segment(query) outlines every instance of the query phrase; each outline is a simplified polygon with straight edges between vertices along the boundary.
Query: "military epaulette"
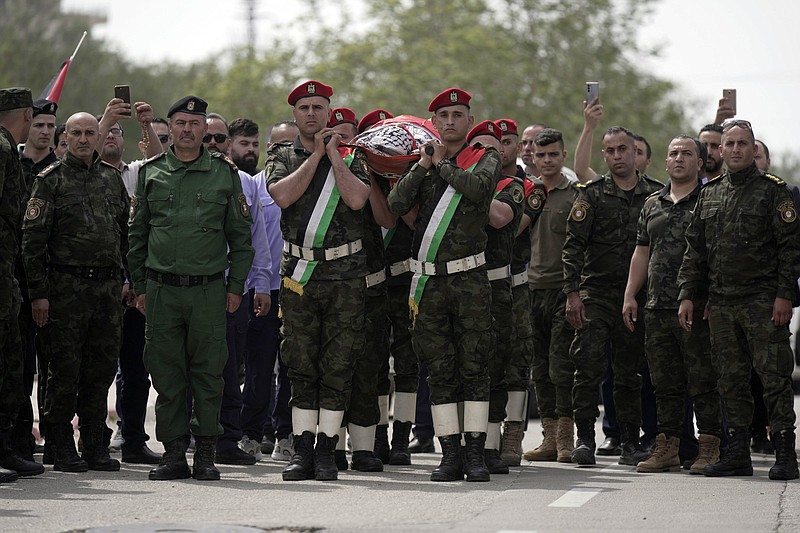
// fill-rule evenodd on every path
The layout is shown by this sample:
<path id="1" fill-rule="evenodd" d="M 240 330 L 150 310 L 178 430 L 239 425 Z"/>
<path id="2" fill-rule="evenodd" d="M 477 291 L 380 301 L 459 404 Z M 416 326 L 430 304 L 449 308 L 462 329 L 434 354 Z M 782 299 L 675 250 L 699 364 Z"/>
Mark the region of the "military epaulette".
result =
<path id="1" fill-rule="evenodd" d="M 213 152 L 212 151 L 211 156 L 219 159 L 223 159 L 235 172 L 238 172 L 238 168 L 234 162 L 226 155 L 222 153 L 218 152 Z"/>
<path id="2" fill-rule="evenodd" d="M 41 171 L 37 176 L 37 177 L 42 178 L 46 176 L 54 170 L 61 164 L 61 160 L 57 160 Z"/>
<path id="3" fill-rule="evenodd" d="M 157 160 L 165 156 L 166 156 L 166 151 L 163 152 L 152 157 L 148 158 L 143 161 L 142 162 L 142 166 L 143 166 L 149 163 Z"/>
<path id="4" fill-rule="evenodd" d="M 579 182 L 574 184 L 575 187 L 579 189 L 586 188 L 590 186 L 598 183 L 602 183 L 604 180 L 604 176 L 599 175 L 586 182 Z"/>
<path id="5" fill-rule="evenodd" d="M 267 150 L 268 154 L 274 153 L 281 148 L 288 147 L 292 146 L 294 144 L 292 140 L 287 140 L 276 143 L 272 143 Z"/>
<path id="6" fill-rule="evenodd" d="M 772 174 L 768 173 L 763 173 L 763 177 L 775 183 L 780 186 L 786 186 L 786 182 L 780 178 Z"/>
<path id="7" fill-rule="evenodd" d="M 702 185 L 704 187 L 712 184 L 721 182 L 721 177 L 722 179 L 723 174 L 720 174 L 714 177 L 706 179 L 708 180 Z"/>

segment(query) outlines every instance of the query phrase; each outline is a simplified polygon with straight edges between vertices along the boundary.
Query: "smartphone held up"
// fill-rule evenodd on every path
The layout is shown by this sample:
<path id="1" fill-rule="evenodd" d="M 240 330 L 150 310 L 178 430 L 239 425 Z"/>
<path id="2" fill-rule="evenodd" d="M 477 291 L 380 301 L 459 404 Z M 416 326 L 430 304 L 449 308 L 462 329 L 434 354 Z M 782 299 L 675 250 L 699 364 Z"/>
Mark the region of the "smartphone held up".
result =
<path id="1" fill-rule="evenodd" d="M 599 103 L 600 93 L 600 83 L 592 81 L 593 82 L 586 82 L 586 101 L 587 105 L 593 105 L 593 103 Z"/>
<path id="2" fill-rule="evenodd" d="M 130 87 L 127 85 L 117 85 L 114 87 L 115 97 L 120 99 L 127 104 L 131 104 Z M 127 115 L 129 118 L 132 114 L 128 111 Z"/>

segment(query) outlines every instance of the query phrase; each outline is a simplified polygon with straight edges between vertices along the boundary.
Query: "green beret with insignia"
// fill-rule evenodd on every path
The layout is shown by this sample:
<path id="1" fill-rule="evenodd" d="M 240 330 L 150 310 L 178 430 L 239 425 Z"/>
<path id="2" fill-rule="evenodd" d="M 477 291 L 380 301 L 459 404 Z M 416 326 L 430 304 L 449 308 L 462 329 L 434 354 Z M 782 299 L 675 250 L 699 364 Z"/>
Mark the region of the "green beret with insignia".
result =
<path id="1" fill-rule="evenodd" d="M 15 87 L 0 89 L 0 111 L 5 111 L 23 108 L 33 107 L 33 101 L 31 92 L 29 88 Z"/>

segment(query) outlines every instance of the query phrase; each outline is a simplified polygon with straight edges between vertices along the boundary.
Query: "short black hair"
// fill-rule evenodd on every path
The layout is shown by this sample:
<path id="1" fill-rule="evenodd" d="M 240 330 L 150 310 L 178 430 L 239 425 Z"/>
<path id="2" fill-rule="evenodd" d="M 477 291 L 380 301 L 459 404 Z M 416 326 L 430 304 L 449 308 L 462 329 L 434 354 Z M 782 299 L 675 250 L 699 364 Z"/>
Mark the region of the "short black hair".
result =
<path id="1" fill-rule="evenodd" d="M 703 133 L 707 131 L 714 132 L 721 134 L 723 133 L 723 127 L 719 124 L 707 124 L 701 128 L 698 135 Z"/>
<path id="2" fill-rule="evenodd" d="M 225 126 L 226 130 L 228 127 L 228 123 L 226 119 L 219 114 L 217 113 L 208 113 L 206 117 L 206 122 L 207 122 L 212 119 L 216 119 L 222 121 Z"/>
<path id="3" fill-rule="evenodd" d="M 769 150 L 768 146 L 761 140 L 759 139 L 755 139 L 755 142 L 761 143 L 763 147 L 764 154 L 766 158 L 766 159 L 770 159 Z"/>
<path id="4" fill-rule="evenodd" d="M 632 134 L 635 141 L 638 141 L 643 142 L 646 146 L 646 155 L 647 159 L 651 159 L 652 154 L 652 150 L 650 145 L 646 138 L 643 136 L 633 133 L 635 134 Z"/>
<path id="5" fill-rule="evenodd" d="M 691 140 L 695 144 L 697 157 L 703 162 L 704 166 L 708 157 L 708 153 L 707 148 L 705 144 L 699 141 L 699 139 L 691 136 L 682 134 L 676 136 L 671 140 Z"/>
<path id="6" fill-rule="evenodd" d="M 562 149 L 564 147 L 563 136 L 561 132 L 552 128 L 546 128 L 537 134 L 534 140 L 534 144 L 537 146 L 547 146 L 554 143 L 559 143 Z"/>
<path id="7" fill-rule="evenodd" d="M 259 136 L 259 128 L 258 124 L 251 120 L 246 118 L 237 118 L 231 122 L 228 128 L 229 137 L 240 136 L 248 137 Z"/>
<path id="8" fill-rule="evenodd" d="M 626 128 L 622 126 L 612 126 L 607 129 L 602 137 L 623 133 L 628 136 L 632 144 L 636 139 L 635 135 L 631 131 Z"/>
<path id="9" fill-rule="evenodd" d="M 153 119 L 151 123 L 153 124 L 157 123 L 162 124 L 168 127 L 169 127 L 169 124 L 167 120 L 161 117 L 157 117 Z"/>
<path id="10" fill-rule="evenodd" d="M 54 133 L 54 138 L 56 143 L 56 145 L 61 134 L 65 133 L 66 128 L 66 124 L 62 123 L 57 126 Z"/>

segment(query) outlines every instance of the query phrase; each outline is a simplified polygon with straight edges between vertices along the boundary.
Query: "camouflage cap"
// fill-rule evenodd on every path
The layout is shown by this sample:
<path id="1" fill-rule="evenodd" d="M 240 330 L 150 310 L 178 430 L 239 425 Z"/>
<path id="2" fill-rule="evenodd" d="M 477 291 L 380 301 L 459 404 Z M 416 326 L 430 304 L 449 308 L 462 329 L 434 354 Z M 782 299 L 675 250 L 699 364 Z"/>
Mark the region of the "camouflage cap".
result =
<path id="1" fill-rule="evenodd" d="M 19 87 L 13 87 L 0 89 L 0 111 L 4 111 L 32 107 L 33 103 L 32 95 L 30 89 Z"/>

